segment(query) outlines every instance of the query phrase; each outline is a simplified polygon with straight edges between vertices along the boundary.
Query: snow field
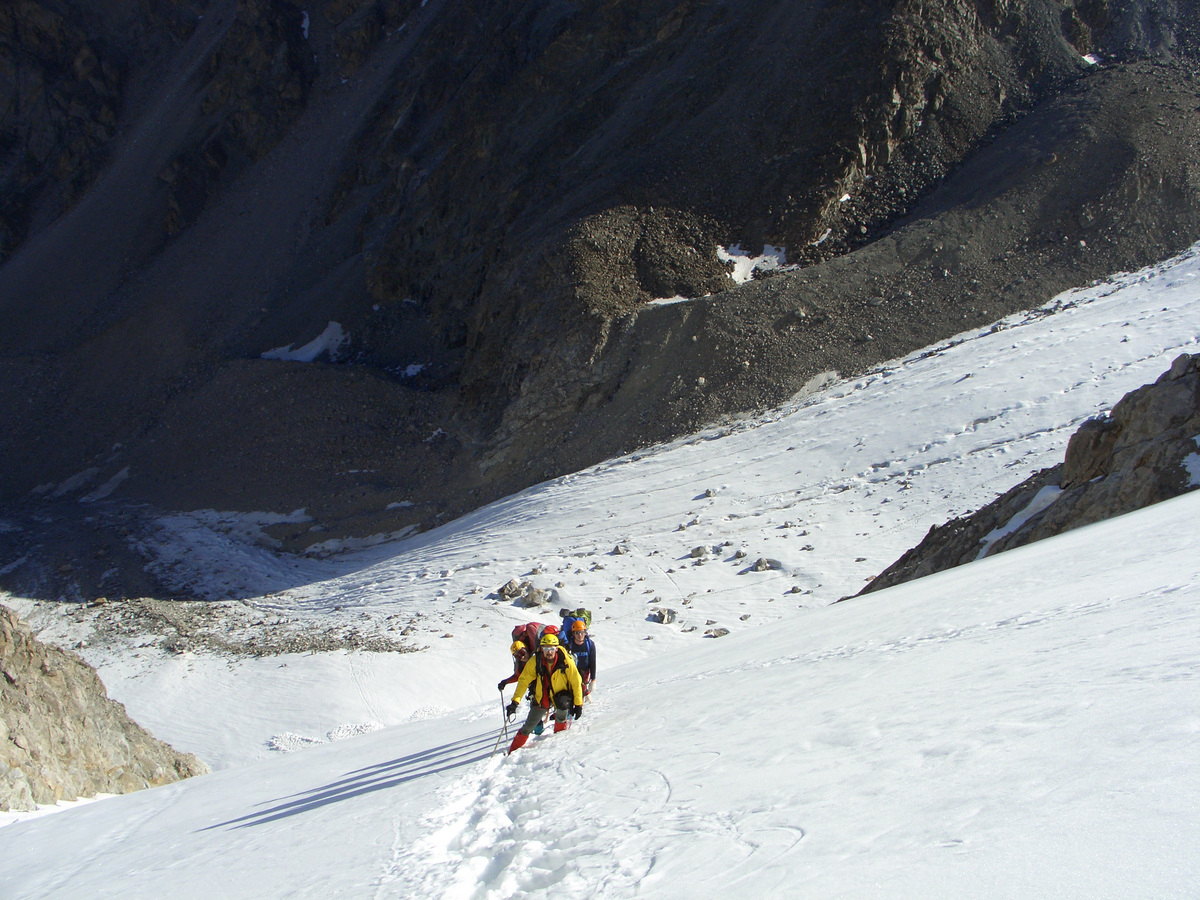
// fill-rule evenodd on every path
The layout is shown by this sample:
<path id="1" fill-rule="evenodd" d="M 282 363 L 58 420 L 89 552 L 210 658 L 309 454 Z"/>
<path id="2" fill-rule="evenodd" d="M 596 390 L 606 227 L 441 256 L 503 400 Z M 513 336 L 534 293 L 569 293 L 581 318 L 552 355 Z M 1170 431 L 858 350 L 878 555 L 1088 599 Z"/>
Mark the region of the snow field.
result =
<path id="1" fill-rule="evenodd" d="M 1200 884 L 1198 803 L 1200 799 L 1200 538 L 1190 526 L 1200 511 L 1200 493 L 897 588 L 810 612 L 786 628 L 765 629 L 662 654 L 622 668 L 569 732 L 543 735 L 512 756 L 493 755 L 500 715 L 495 703 L 25 822 L 0 830 L 0 847 L 11 862 L 0 875 L 0 894 L 7 898 L 96 896 L 119 884 L 122 896 L 321 896 L 485 898 L 520 897 L 719 897 L 738 890 L 750 896 L 893 897 L 1186 897 Z"/>

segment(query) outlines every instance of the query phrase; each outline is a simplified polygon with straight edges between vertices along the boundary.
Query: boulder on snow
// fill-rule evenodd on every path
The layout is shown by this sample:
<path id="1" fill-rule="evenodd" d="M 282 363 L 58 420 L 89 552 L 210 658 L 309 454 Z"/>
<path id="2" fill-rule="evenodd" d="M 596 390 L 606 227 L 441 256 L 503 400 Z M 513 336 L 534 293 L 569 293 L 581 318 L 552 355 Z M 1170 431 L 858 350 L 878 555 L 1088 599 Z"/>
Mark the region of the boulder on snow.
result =
<path id="1" fill-rule="evenodd" d="M 498 593 L 502 598 L 511 602 L 518 607 L 527 608 L 541 606 L 549 602 L 553 592 L 537 588 L 529 581 L 519 581 L 514 577 L 499 589 Z"/>
<path id="2" fill-rule="evenodd" d="M 1107 415 L 1085 422 L 1070 438 L 1063 463 L 1037 473 L 977 512 L 931 528 L 924 540 L 869 583 L 859 594 L 898 584 L 1156 503 L 1200 487 L 1200 354 L 1179 356 L 1155 382 L 1126 394 Z"/>

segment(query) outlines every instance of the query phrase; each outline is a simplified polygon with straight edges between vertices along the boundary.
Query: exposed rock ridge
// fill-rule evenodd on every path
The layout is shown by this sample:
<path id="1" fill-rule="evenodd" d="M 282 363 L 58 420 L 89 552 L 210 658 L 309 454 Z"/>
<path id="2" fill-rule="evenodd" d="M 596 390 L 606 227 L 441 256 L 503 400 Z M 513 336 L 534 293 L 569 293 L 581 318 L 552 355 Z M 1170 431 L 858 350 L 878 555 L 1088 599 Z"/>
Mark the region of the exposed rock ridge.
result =
<path id="1" fill-rule="evenodd" d="M 979 511 L 932 528 L 924 540 L 878 576 L 860 593 L 867 593 L 928 575 L 1147 506 L 1200 487 L 1200 355 L 1182 355 L 1154 382 L 1129 393 L 1116 404 L 1109 415 L 1085 422 L 1071 438 L 1062 464 L 1039 472 Z"/>
<path id="2" fill-rule="evenodd" d="M 123 705 L 109 699 L 96 671 L 71 653 L 40 643 L 10 609 L 0 606 L 0 810 L 23 810 L 103 793 L 124 793 L 207 773 L 207 766 L 191 754 L 179 753 L 144 730 L 129 718 Z"/>

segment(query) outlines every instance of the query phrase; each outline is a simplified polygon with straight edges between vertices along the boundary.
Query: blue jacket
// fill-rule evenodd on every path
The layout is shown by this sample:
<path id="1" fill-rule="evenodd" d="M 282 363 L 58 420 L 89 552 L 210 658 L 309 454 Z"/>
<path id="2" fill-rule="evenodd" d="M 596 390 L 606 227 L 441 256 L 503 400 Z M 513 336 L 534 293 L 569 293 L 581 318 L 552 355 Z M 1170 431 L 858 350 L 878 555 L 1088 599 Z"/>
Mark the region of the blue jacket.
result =
<path id="1" fill-rule="evenodd" d="M 596 647 L 591 637 L 587 635 L 582 645 L 577 645 L 572 638 L 567 638 L 567 646 L 575 660 L 576 666 L 584 682 L 595 680 L 596 676 Z"/>

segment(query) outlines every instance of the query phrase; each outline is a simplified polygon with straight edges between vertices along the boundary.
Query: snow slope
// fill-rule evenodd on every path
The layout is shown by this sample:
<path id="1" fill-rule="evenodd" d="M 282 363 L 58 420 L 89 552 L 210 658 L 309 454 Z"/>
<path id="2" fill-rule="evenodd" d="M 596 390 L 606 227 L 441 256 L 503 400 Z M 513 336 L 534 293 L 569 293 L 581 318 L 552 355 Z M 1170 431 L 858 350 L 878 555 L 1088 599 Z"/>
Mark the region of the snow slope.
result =
<path id="1" fill-rule="evenodd" d="M 164 896 L 563 897 L 783 896 L 1182 897 L 1200 893 L 1200 777 L 1198 494 L 898 588 L 836 604 L 947 517 L 970 510 L 1060 457 L 1076 425 L 1162 372 L 1179 352 L 1195 352 L 1200 322 L 1200 260 L 1195 249 L 1177 261 L 1058 298 L 1048 310 L 971 333 L 778 411 L 551 481 L 428 533 L 337 559 L 290 567 L 239 543 L 232 575 L 266 612 L 303 621 L 342 617 L 384 630 L 400 616 L 429 649 L 415 654 L 340 653 L 246 660 L 89 650 L 113 695 L 156 734 L 218 768 L 214 775 L 26 820 L 0 828 L 0 897 Z M 568 734 L 542 737 L 512 757 L 490 756 L 501 720 L 494 682 L 507 673 L 507 630 L 532 615 L 489 595 L 514 574 L 557 591 L 555 606 L 592 607 L 602 670 L 595 700 Z M 221 547 L 197 521 L 194 534 L 174 523 L 180 546 Z M 68 623 L 14 600 L 50 636 Z M 653 608 L 677 612 L 670 626 L 648 620 Z"/>
<path id="2" fill-rule="evenodd" d="M 1200 888 L 1200 594 L 1200 494 L 1193 495 L 915 583 L 797 616 L 789 623 L 650 657 L 613 673 L 582 719 L 566 735 L 545 735 L 511 757 L 491 756 L 499 715 L 495 703 L 88 806 L 0 829 L 0 897 L 123 897 L 719 897 L 733 890 L 752 897 L 1190 897 Z"/>

